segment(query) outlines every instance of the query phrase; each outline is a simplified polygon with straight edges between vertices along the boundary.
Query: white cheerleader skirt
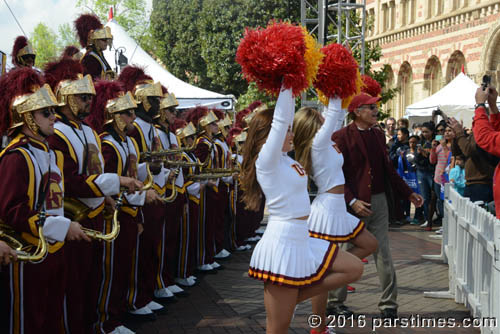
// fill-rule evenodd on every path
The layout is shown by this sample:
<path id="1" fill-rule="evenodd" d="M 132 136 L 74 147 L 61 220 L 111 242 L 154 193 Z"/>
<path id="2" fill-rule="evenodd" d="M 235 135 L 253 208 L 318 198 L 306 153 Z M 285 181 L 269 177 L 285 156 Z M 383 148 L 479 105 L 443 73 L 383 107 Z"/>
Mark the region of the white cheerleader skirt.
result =
<path id="1" fill-rule="evenodd" d="M 309 237 L 307 220 L 291 219 L 282 219 L 270 217 L 265 232 L 255 248 L 251 258 L 248 274 L 253 278 L 279 285 L 296 288 L 306 287 L 321 281 L 329 271 L 338 253 L 338 246 L 334 243 L 319 239 Z"/>
<path id="2" fill-rule="evenodd" d="M 311 205 L 311 213 L 308 220 L 309 230 L 309 236 L 333 242 L 348 242 L 357 237 L 365 227 L 365 224 L 356 217 L 347 212 L 347 208 L 343 194 L 322 193 L 315 198 Z"/>

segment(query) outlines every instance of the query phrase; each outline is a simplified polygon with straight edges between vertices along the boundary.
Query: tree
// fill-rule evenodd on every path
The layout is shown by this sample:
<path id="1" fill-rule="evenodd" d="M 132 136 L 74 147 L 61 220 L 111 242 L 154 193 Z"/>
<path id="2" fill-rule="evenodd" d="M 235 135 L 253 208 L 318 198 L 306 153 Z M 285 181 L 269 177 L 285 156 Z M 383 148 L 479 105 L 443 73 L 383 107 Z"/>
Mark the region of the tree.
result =
<path id="1" fill-rule="evenodd" d="M 36 52 L 35 67 L 42 68 L 46 63 L 54 58 L 58 56 L 57 39 L 57 35 L 48 27 L 44 23 L 39 23 L 31 34 L 30 40 L 32 45 Z"/>
<path id="2" fill-rule="evenodd" d="M 57 46 L 59 50 L 64 50 L 64 48 L 71 45 L 79 47 L 79 42 L 74 31 L 72 29 L 69 23 L 65 23 L 60 25 L 59 24 L 58 31 L 59 33 L 57 42 Z"/>

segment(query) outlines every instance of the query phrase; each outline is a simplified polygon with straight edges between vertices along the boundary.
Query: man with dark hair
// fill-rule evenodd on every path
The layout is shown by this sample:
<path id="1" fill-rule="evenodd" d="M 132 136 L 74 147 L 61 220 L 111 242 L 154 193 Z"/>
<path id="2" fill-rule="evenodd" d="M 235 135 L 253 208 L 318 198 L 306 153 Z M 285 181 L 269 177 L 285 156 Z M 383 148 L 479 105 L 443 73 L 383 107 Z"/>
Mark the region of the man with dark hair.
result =
<path id="1" fill-rule="evenodd" d="M 397 318 L 397 300 L 396 274 L 392 261 L 388 237 L 389 209 L 393 207 L 394 198 L 404 198 L 410 200 L 416 207 L 420 207 L 423 203 L 422 197 L 412 191 L 396 172 L 389 158 L 386 148 L 383 132 L 373 126 L 377 123 L 378 113 L 377 103 L 380 98 L 361 93 L 353 99 L 348 109 L 354 120 L 350 125 L 334 133 L 332 138 L 343 153 L 344 161 L 343 170 L 345 178 L 345 199 L 351 212 L 363 219 L 368 230 L 377 238 L 379 245 L 378 250 L 373 254 L 383 291 L 379 304 L 382 317 L 387 318 Z M 330 292 L 328 304 L 329 312 L 348 316 L 353 313 L 343 304 L 346 298 L 346 287 Z"/>
<path id="2" fill-rule="evenodd" d="M 386 124 L 385 131 L 385 137 L 386 143 L 389 149 L 394 143 L 395 132 L 396 126 L 396 121 L 394 117 L 389 117 L 386 121 L 385 126 Z"/>

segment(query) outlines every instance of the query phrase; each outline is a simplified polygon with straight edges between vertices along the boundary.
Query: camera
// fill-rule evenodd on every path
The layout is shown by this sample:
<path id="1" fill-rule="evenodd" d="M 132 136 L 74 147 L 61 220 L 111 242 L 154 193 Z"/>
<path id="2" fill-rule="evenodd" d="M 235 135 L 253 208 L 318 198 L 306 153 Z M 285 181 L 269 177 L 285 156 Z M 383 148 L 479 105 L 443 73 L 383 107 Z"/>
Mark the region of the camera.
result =
<path id="1" fill-rule="evenodd" d="M 491 77 L 488 75 L 484 75 L 482 79 L 482 84 L 481 84 L 483 91 L 485 90 L 488 85 L 490 85 L 491 81 Z"/>

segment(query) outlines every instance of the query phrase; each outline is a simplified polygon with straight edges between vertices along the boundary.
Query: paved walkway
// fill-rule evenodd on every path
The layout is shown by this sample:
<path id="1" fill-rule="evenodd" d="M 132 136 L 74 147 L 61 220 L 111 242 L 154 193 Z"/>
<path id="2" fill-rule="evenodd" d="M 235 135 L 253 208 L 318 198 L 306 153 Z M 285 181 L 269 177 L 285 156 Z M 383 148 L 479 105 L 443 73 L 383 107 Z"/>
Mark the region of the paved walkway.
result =
<path id="1" fill-rule="evenodd" d="M 157 321 L 138 324 L 132 323 L 127 324 L 139 334 L 224 333 L 265 333 L 265 311 L 263 301 L 263 284 L 248 277 L 246 273 L 252 251 L 233 253 L 229 260 L 220 263 L 226 267 L 215 275 L 207 275 L 201 277 L 200 284 L 190 289 L 187 297 L 178 298 L 177 303 L 167 304 L 168 312 L 159 316 Z M 423 291 L 448 290 L 448 266 L 440 263 L 421 259 L 421 254 L 438 254 L 440 249 L 439 241 L 428 238 L 433 232 L 423 232 L 416 227 L 406 225 L 402 228 L 390 228 L 390 237 L 393 257 L 397 272 L 399 291 L 399 316 L 408 318 L 413 314 L 415 323 L 424 317 L 435 318 L 455 318 L 461 328 L 437 328 L 438 324 L 425 328 L 411 328 L 410 318 L 406 326 L 402 324 L 396 328 L 377 328 L 376 333 L 406 334 L 413 333 L 468 333 L 475 334 L 480 333 L 479 329 L 463 328 L 460 320 L 469 317 L 469 313 L 462 305 L 456 304 L 453 300 L 424 298 Z M 371 256 L 361 280 L 353 285 L 356 289 L 355 293 L 349 294 L 347 304 L 358 314 L 362 316 L 359 323 L 362 328 L 352 327 L 352 322 L 357 323 L 358 318 L 348 319 L 344 328 L 336 328 L 337 333 L 372 333 L 373 317 L 377 317 L 379 313 L 377 306 L 380 293 L 378 277 Z M 307 319 L 311 312 L 310 302 L 303 302 L 298 308 L 289 333 L 309 333 Z M 387 323 L 380 323 L 382 327 L 392 325 Z M 363 327 L 363 316 L 367 321 Z"/>

